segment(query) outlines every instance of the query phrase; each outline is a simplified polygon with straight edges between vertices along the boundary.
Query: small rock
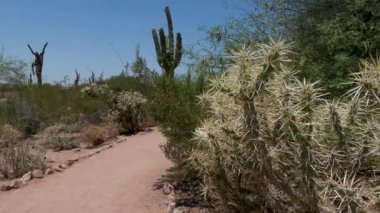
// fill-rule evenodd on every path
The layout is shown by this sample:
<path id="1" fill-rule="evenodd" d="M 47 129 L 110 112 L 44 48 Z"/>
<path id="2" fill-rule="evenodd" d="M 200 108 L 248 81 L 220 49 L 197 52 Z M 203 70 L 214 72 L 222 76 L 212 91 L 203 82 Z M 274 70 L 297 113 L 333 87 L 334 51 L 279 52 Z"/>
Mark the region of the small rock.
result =
<path id="1" fill-rule="evenodd" d="M 108 148 L 112 148 L 113 146 L 113 144 L 109 144 L 108 147 Z"/>
<path id="2" fill-rule="evenodd" d="M 12 189 L 12 186 L 9 184 L 5 184 L 1 186 L 0 190 L 3 191 L 8 191 Z"/>
<path id="3" fill-rule="evenodd" d="M 100 150 L 96 150 L 95 153 L 98 154 L 102 151 Z"/>
<path id="4" fill-rule="evenodd" d="M 59 172 L 63 172 L 63 168 L 62 170 L 59 166 L 55 166 L 54 165 L 53 170 Z"/>
<path id="5" fill-rule="evenodd" d="M 36 169 L 31 172 L 33 178 L 43 178 L 44 174 L 42 170 Z"/>
<path id="6" fill-rule="evenodd" d="M 189 209 L 185 207 L 177 207 L 179 208 L 175 208 L 173 211 L 173 213 L 188 213 L 189 211 Z"/>
<path id="7" fill-rule="evenodd" d="M 176 206 L 175 202 L 172 202 L 172 201 L 168 203 L 167 207 L 167 211 L 165 212 L 172 213 L 175 209 L 175 204 Z"/>
<path id="8" fill-rule="evenodd" d="M 20 180 L 16 180 L 12 181 L 10 185 L 11 187 L 11 189 L 16 189 L 20 188 L 25 185 L 26 185 L 26 182 L 24 182 Z"/>
<path id="9" fill-rule="evenodd" d="M 67 168 L 67 166 L 63 164 L 59 164 L 58 167 L 58 168 L 63 169 L 63 170 Z"/>
<path id="10" fill-rule="evenodd" d="M 81 148 L 76 148 L 72 150 L 75 152 L 80 152 L 81 150 Z"/>
<path id="11" fill-rule="evenodd" d="M 45 171 L 45 175 L 49 175 L 54 173 L 54 170 L 50 168 L 47 168 Z"/>
<path id="12" fill-rule="evenodd" d="M 174 189 L 174 188 L 171 184 L 167 183 L 164 183 L 163 188 L 164 189 L 162 189 L 164 194 L 167 195 L 171 193 Z"/>
<path id="13" fill-rule="evenodd" d="M 47 159 L 47 162 L 50 163 L 54 163 L 55 161 L 51 159 Z"/>
<path id="14" fill-rule="evenodd" d="M 30 171 L 26 173 L 20 178 L 21 181 L 26 182 L 30 181 L 32 178 L 32 172 Z"/>
<path id="15" fill-rule="evenodd" d="M 78 161 L 78 159 L 69 159 L 67 162 L 67 164 L 68 166 L 72 166 L 74 163 Z"/>

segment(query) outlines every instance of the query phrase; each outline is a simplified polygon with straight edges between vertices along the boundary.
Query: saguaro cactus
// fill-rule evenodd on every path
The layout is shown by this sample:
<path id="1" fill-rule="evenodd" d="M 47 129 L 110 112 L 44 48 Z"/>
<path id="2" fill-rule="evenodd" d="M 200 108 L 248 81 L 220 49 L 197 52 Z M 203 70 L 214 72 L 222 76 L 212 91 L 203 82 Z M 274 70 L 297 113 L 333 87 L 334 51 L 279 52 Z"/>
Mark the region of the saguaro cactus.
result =
<path id="1" fill-rule="evenodd" d="M 159 28 L 158 34 L 156 29 L 152 29 L 152 34 L 156 52 L 158 62 L 160 66 L 164 71 L 164 75 L 167 77 L 172 78 L 174 77 L 174 71 L 179 64 L 181 60 L 182 54 L 182 38 L 180 33 L 176 33 L 176 43 L 174 40 L 173 25 L 169 7 L 166 7 L 165 10 L 168 26 L 168 35 L 166 36 L 163 28 Z M 174 49 L 174 43 L 176 44 Z"/>
<path id="2" fill-rule="evenodd" d="M 35 56 L 35 60 L 32 64 L 32 71 L 34 76 L 34 73 L 37 77 L 37 82 L 39 86 L 42 85 L 42 72 L 44 56 L 45 50 L 48 44 L 48 42 L 46 42 L 43 48 L 41 53 L 37 53 L 39 52 L 33 50 L 29 44 L 28 43 L 28 47 L 33 55 Z"/>
<path id="3" fill-rule="evenodd" d="M 79 85 L 80 75 L 77 70 L 78 69 L 75 69 L 76 79 L 75 77 L 74 85 L 77 86 Z"/>

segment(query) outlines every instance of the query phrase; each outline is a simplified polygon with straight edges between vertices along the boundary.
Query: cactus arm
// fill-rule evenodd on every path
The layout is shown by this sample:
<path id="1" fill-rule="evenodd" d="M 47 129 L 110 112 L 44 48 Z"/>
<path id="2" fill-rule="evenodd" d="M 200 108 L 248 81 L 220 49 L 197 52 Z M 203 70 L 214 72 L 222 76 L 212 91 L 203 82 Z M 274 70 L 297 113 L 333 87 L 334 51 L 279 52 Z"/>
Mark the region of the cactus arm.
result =
<path id="1" fill-rule="evenodd" d="M 169 60 L 173 59 L 174 55 L 174 39 L 173 26 L 172 19 L 169 7 L 166 7 L 165 9 L 166 19 L 167 17 L 168 31 L 168 55 L 169 53 L 171 58 Z"/>
<path id="2" fill-rule="evenodd" d="M 29 44 L 28 43 L 28 47 L 32 54 L 35 55 L 35 53 Z"/>
<path id="3" fill-rule="evenodd" d="M 179 64 L 181 60 L 182 56 L 182 38 L 180 33 L 177 33 L 176 42 L 176 48 L 174 60 L 174 68 L 176 68 Z"/>
<path id="4" fill-rule="evenodd" d="M 163 57 L 161 53 L 161 48 L 156 29 L 152 29 L 152 35 L 155 47 L 157 59 L 160 66 L 162 67 L 163 63 Z"/>
<path id="5" fill-rule="evenodd" d="M 41 53 L 43 55 L 45 52 L 45 50 L 48 44 L 48 42 L 46 42 Z"/>
<path id="6" fill-rule="evenodd" d="M 164 69 L 168 69 L 169 67 L 169 63 L 167 50 L 166 37 L 163 28 L 160 28 L 159 31 L 159 35 L 161 47 L 162 64 L 162 66 Z"/>

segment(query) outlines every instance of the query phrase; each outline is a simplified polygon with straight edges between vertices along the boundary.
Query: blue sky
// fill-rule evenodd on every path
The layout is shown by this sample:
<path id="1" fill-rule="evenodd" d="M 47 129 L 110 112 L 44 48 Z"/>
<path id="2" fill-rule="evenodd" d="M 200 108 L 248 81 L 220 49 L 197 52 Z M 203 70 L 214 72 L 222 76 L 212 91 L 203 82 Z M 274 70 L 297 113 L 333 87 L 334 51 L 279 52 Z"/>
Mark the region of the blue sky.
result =
<path id="1" fill-rule="evenodd" d="M 173 18 L 175 32 L 182 32 L 184 46 L 188 46 L 200 39 L 204 38 L 204 33 L 199 30 L 199 26 L 212 26 L 225 23 L 226 18 L 234 16 L 236 12 L 231 5 L 232 0 L 101 0 L 0 0 L 0 45 L 3 49 L 4 55 L 24 60 L 30 64 L 33 60 L 33 57 L 27 48 L 27 44 L 31 45 L 34 50 L 40 51 L 45 41 L 49 42 L 45 55 L 43 80 L 50 82 L 62 80 L 65 75 L 69 75 L 69 79 L 73 80 L 76 67 L 83 77 L 88 77 L 92 71 L 98 74 L 103 72 L 106 77 L 121 73 L 122 64 L 114 49 L 118 52 L 124 61 L 133 61 L 136 45 L 140 45 L 140 53 L 148 60 L 148 66 L 160 70 L 155 58 L 155 52 L 151 34 L 151 28 L 167 27 L 164 11 L 164 6 L 170 6 Z"/>

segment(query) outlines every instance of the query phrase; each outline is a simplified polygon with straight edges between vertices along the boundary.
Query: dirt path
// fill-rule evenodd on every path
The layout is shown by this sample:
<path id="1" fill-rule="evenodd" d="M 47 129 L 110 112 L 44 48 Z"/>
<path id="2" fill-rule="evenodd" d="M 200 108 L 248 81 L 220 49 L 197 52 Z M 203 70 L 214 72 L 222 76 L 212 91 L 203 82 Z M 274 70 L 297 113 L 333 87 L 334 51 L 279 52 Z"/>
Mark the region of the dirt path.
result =
<path id="1" fill-rule="evenodd" d="M 157 130 L 129 137 L 126 141 L 89 159 L 83 161 L 73 166 L 62 173 L 52 175 L 40 180 L 35 180 L 29 183 L 27 187 L 5 193 L 0 193 L 0 213 L 126 213 L 155 212 L 153 213 L 165 212 L 166 205 L 166 198 L 160 190 L 155 190 L 153 186 L 157 179 L 159 179 L 171 165 L 169 161 L 165 158 L 158 145 L 165 143 L 165 138 Z"/>

